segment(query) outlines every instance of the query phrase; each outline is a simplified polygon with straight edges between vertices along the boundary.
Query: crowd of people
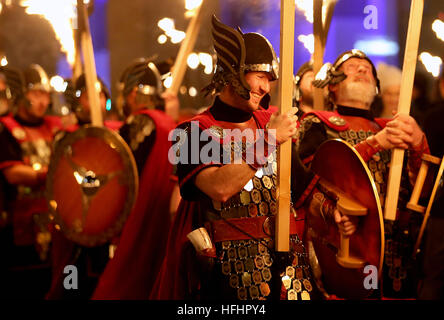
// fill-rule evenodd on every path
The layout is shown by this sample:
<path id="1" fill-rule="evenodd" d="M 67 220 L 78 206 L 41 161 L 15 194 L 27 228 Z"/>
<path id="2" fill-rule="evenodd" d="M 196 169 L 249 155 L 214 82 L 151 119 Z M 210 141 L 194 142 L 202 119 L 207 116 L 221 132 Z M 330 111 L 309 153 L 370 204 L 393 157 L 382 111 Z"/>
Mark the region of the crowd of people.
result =
<path id="1" fill-rule="evenodd" d="M 203 111 L 195 115 L 181 116 L 181 110 L 191 106 L 180 106 L 178 97 L 164 88 L 163 80 L 172 66 L 171 62 L 141 58 L 135 60 L 123 71 L 120 79 L 117 115 L 108 113 L 106 106 L 111 97 L 109 90 L 99 77 L 100 105 L 105 128 L 119 134 L 131 150 L 138 175 L 137 197 L 119 234 L 101 245 L 90 247 L 75 242 L 55 223 L 45 192 L 51 156 L 59 143 L 77 131 L 91 125 L 91 108 L 84 74 L 69 82 L 65 95 L 71 111 L 71 117 L 55 115 L 51 113 L 51 89 L 48 76 L 41 66 L 35 64 L 22 71 L 4 65 L 0 70 L 0 251 L 0 296 L 11 298 L 57 299 L 94 299 L 281 300 L 333 299 L 356 298 L 335 290 L 322 276 L 341 268 L 336 265 L 320 270 L 321 255 L 316 256 L 316 248 L 323 244 L 314 221 L 319 218 L 324 227 L 341 237 L 351 239 L 363 229 L 361 220 L 348 214 L 338 204 L 338 194 L 327 186 L 311 166 L 319 146 L 331 139 L 343 140 L 353 147 L 366 164 L 383 209 L 386 194 L 391 151 L 396 148 L 407 150 L 401 182 L 396 220 L 381 220 L 383 237 L 383 262 L 378 288 L 359 298 L 376 299 L 394 298 L 443 299 L 443 188 L 438 191 L 420 255 L 414 259 L 411 254 L 424 216 L 406 208 L 424 154 L 443 158 L 442 125 L 444 106 L 444 76 L 438 80 L 434 104 L 428 102 L 423 82 L 418 75 L 412 101 L 411 115 L 397 113 L 402 71 L 394 66 L 375 65 L 364 52 L 354 49 L 341 53 L 333 63 L 326 67 L 324 77 L 315 77 L 312 62 L 302 63 L 294 78 L 293 106 L 288 113 L 280 113 L 270 103 L 270 91 L 279 80 L 278 59 L 269 41 L 259 33 L 243 33 L 228 26 L 213 17 L 212 32 L 217 64 L 212 81 L 203 91 L 215 97 L 211 106 L 192 106 Z M 291 181 L 290 248 L 288 252 L 276 252 L 274 224 L 279 196 L 276 150 L 287 141 L 291 141 Z M 64 269 L 68 264 L 78 269 L 78 288 L 67 290 Z M 313 88 L 321 88 L 324 97 L 325 111 L 314 107 Z M 236 130 L 253 134 L 229 136 Z M 177 140 L 171 141 L 172 132 L 178 132 Z M 339 250 L 337 244 L 330 249 L 335 255 Z M 326 163 L 336 154 L 320 159 Z M 331 170 L 350 170 L 345 166 Z"/>

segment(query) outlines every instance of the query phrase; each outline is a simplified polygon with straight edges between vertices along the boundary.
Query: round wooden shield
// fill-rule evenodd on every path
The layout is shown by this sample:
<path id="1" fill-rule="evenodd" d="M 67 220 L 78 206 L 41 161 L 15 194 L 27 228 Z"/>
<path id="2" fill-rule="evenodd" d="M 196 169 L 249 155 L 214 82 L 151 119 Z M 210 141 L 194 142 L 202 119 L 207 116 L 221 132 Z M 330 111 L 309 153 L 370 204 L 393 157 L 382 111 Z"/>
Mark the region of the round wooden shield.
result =
<path id="1" fill-rule="evenodd" d="M 119 234 L 136 200 L 138 188 L 138 176 L 136 164 L 130 149 L 123 139 L 116 133 L 106 128 L 87 126 L 67 134 L 57 143 L 51 158 L 47 179 L 47 200 L 55 221 L 68 239 L 83 246 L 91 247 L 103 244 Z"/>
<path id="2" fill-rule="evenodd" d="M 311 254 L 316 254 L 318 265 L 313 268 L 321 270 L 322 275 L 320 279 L 326 292 L 346 299 L 361 299 L 367 297 L 371 294 L 375 284 L 379 285 L 379 280 L 381 275 L 384 249 L 384 228 L 381 204 L 374 180 L 367 166 L 357 151 L 349 144 L 342 140 L 337 139 L 324 142 L 318 149 L 311 164 L 311 170 L 321 177 L 320 183 L 324 182 L 344 194 L 349 198 L 367 208 L 367 214 L 358 218 L 357 230 L 349 239 L 349 256 L 359 258 L 362 262 L 362 266 L 356 267 L 345 267 L 338 263 L 337 255 L 341 245 L 339 229 L 334 221 L 309 213 L 307 219 L 308 230 L 307 235 L 312 242 L 314 250 Z"/>

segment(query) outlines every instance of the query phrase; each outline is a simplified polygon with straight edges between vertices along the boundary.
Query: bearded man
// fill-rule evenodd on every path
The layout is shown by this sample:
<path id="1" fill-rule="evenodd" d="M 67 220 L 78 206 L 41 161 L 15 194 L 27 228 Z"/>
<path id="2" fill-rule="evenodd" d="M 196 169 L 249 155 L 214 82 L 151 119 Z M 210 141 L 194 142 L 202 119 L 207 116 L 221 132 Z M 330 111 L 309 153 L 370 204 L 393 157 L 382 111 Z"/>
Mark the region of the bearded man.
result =
<path id="1" fill-rule="evenodd" d="M 411 116 L 397 113 L 392 119 L 377 119 L 372 116 L 370 106 L 379 91 L 379 83 L 375 67 L 369 58 L 361 51 L 354 49 L 340 55 L 333 65 L 325 65 L 317 75 L 313 84 L 318 87 L 328 86 L 329 95 L 335 111 L 314 111 L 304 115 L 297 137 L 298 153 L 303 163 L 308 166 L 319 145 L 329 139 L 342 139 L 354 146 L 368 166 L 373 176 L 383 207 L 386 191 L 391 148 L 400 148 L 408 150 L 408 162 L 404 169 L 400 192 L 397 217 L 395 221 L 385 221 L 385 236 L 384 281 L 384 295 L 394 297 L 411 297 L 415 295 L 416 281 L 415 282 L 416 269 L 409 259 L 416 238 L 415 234 L 420 224 L 421 218 L 418 214 L 408 212 L 405 206 L 409 198 L 409 192 L 419 169 L 422 153 L 429 153 L 427 141 L 424 134 Z M 323 212 L 327 218 L 333 219 L 337 222 L 343 221 L 342 227 L 346 232 L 356 230 L 356 225 L 352 219 L 340 214 L 334 201 L 317 185 L 316 176 L 305 167 L 293 168 L 299 172 L 300 181 L 306 181 L 305 185 L 297 184 L 293 192 L 298 210 L 317 210 Z"/>

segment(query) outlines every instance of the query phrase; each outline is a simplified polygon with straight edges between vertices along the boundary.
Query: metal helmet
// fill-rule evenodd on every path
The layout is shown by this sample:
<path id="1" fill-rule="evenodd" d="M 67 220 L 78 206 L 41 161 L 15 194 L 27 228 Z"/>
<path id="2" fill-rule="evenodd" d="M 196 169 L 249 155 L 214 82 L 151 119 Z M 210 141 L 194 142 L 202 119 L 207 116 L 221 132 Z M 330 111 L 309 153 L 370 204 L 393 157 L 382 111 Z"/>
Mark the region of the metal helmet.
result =
<path id="1" fill-rule="evenodd" d="M 145 95 L 159 95 L 163 90 L 161 76 L 161 74 L 158 69 L 154 62 L 146 58 L 138 58 L 124 71 L 121 77 L 120 82 L 121 83 L 123 96 L 125 97 L 136 87 L 138 93 Z"/>
<path id="2" fill-rule="evenodd" d="M 13 112 L 17 111 L 14 109 L 18 102 L 24 95 L 24 83 L 23 74 L 19 71 L 9 66 L 0 66 L 0 77 L 5 83 L 5 89 L 0 91 L 0 99 L 6 99 L 9 109 L 3 111 L 7 112 L 11 111 Z"/>
<path id="3" fill-rule="evenodd" d="M 277 58 L 274 49 L 268 40 L 262 35 L 258 33 L 248 33 L 244 34 L 239 28 L 236 30 L 222 23 L 213 14 L 212 23 L 212 31 L 214 46 L 217 56 L 217 67 L 211 83 L 204 90 L 208 93 L 218 93 L 228 84 L 232 85 L 236 93 L 244 99 L 250 100 L 250 88 L 245 79 L 245 73 L 252 71 L 259 71 L 268 72 L 271 76 L 272 80 L 277 80 L 279 67 Z M 263 105 L 266 109 L 268 106 L 269 97 L 268 95 L 262 99 L 268 100 Z"/>
<path id="4" fill-rule="evenodd" d="M 68 83 L 67 92 L 66 94 L 70 96 L 67 100 L 72 101 L 72 107 L 76 116 L 81 123 L 87 123 L 91 121 L 91 117 L 90 112 L 85 110 L 83 106 L 80 103 L 79 99 L 82 93 L 87 90 L 86 79 L 85 74 L 82 74 L 75 80 L 74 85 L 72 82 Z M 100 92 L 103 92 L 107 101 L 107 103 L 111 101 L 110 93 L 105 83 L 101 78 L 97 77 L 98 83 L 97 81 L 97 86 L 100 86 Z M 71 95 L 74 94 L 74 97 Z"/>
<path id="5" fill-rule="evenodd" d="M 357 49 L 353 49 L 340 54 L 333 64 L 329 63 L 324 64 L 320 70 L 316 75 L 313 84 L 315 87 L 322 88 L 329 84 L 336 84 L 344 80 L 346 76 L 343 71 L 339 70 L 340 67 L 343 63 L 351 58 L 358 58 L 367 60 L 371 64 L 372 68 L 372 73 L 376 81 L 377 93 L 381 92 L 380 91 L 380 82 L 377 75 L 377 71 L 372 61 L 368 57 L 365 53 Z"/>
<path id="6" fill-rule="evenodd" d="M 24 70 L 24 79 L 25 91 L 34 90 L 41 90 L 49 93 L 51 89 L 49 79 L 47 74 L 41 66 L 37 64 L 31 64 L 28 68 Z"/>
<path id="7" fill-rule="evenodd" d="M 158 108 L 163 109 L 163 100 L 160 96 L 164 90 L 163 81 L 169 74 L 169 69 L 164 75 L 159 69 L 157 65 L 152 60 L 152 58 L 138 58 L 131 63 L 124 71 L 120 79 L 119 89 L 118 108 L 122 110 L 125 116 L 128 116 L 131 112 L 131 108 L 127 103 L 126 98 L 136 87 L 136 95 L 135 100 L 137 104 L 146 105 L 147 108 Z M 163 70 L 166 67 L 161 66 Z"/>
<path id="8" fill-rule="evenodd" d="M 76 80 L 74 86 L 75 94 L 77 98 L 79 98 L 82 92 L 86 91 L 86 86 L 87 88 L 86 82 L 86 78 L 85 74 L 81 74 Z M 98 84 L 96 85 L 100 86 L 100 92 L 104 92 L 106 99 L 110 99 L 111 96 L 109 91 L 106 85 L 102 79 L 98 77 L 97 76 Z"/>
<path id="9" fill-rule="evenodd" d="M 32 104 L 28 97 L 26 95 L 28 92 L 38 90 L 50 94 L 51 90 L 50 82 L 47 74 L 41 66 L 37 64 L 32 64 L 24 70 L 22 74 L 21 87 L 18 95 L 16 99 L 17 104 L 19 105 L 23 104 L 28 109 Z M 49 103 L 51 106 L 51 101 Z"/>
<path id="10" fill-rule="evenodd" d="M 308 61 L 303 64 L 298 70 L 294 78 L 294 97 L 295 101 L 299 101 L 302 97 L 302 93 L 300 87 L 302 79 L 305 73 L 309 71 L 313 71 L 313 63 L 312 61 Z"/>
<path id="11" fill-rule="evenodd" d="M 7 82 L 7 80 L 6 75 L 2 72 L 2 68 L 0 68 L 0 116 L 3 116 L 9 113 L 10 109 L 10 102 L 12 98 L 12 96 L 11 91 Z"/>

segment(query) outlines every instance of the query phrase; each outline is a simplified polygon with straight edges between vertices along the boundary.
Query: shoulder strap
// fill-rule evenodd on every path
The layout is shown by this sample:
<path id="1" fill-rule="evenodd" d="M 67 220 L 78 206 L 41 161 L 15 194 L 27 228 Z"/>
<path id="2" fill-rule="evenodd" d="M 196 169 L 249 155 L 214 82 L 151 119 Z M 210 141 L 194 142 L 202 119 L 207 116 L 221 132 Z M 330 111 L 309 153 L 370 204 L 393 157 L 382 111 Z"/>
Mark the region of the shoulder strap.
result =
<path id="1" fill-rule="evenodd" d="M 313 115 L 320 119 L 325 125 L 334 130 L 339 131 L 344 131 L 348 129 L 349 129 L 349 123 L 342 117 L 336 112 L 328 111 L 311 111 L 309 112 L 304 114 L 302 118 L 302 120 L 309 116 L 313 116 Z"/>

